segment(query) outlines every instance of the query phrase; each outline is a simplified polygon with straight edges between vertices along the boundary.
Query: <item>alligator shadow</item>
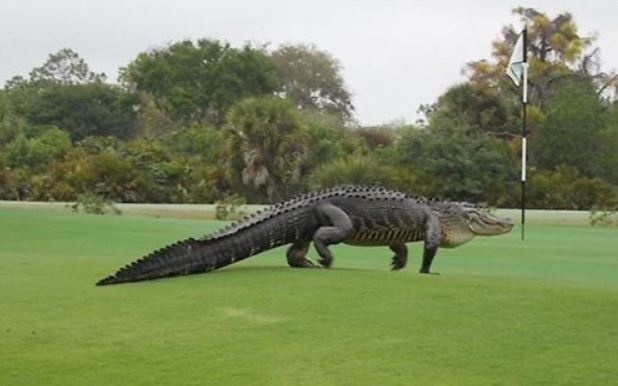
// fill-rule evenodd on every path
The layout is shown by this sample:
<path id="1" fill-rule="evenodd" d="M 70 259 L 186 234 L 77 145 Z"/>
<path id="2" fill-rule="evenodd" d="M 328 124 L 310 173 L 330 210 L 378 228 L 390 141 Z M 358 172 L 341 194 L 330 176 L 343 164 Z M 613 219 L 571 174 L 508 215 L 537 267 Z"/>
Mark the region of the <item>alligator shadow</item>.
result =
<path id="1" fill-rule="evenodd" d="M 373 271 L 372 269 L 366 268 L 333 267 L 329 268 L 295 268 L 284 266 L 250 266 L 227 267 L 207 273 L 209 275 L 225 275 L 234 274 L 238 275 L 259 273 L 261 274 L 276 273 L 303 272 L 362 272 Z"/>
<path id="2" fill-rule="evenodd" d="M 291 272 L 296 273 L 319 274 L 324 274 L 340 272 L 365 272 L 372 271 L 371 269 L 353 268 L 342 267 L 325 269 L 326 268 L 293 268 L 285 266 L 279 266 L 249 265 L 247 266 L 225 267 L 221 269 L 205 273 L 200 273 L 167 277 L 163 277 L 142 281 L 132 282 L 129 284 L 136 285 L 145 284 L 154 282 L 158 282 L 163 280 L 171 282 L 178 280 L 185 280 L 188 278 L 194 280 L 204 276 L 221 278 L 226 276 L 231 277 L 240 277 L 249 276 L 253 277 L 260 276 L 271 276 L 275 275 L 280 276 L 289 275 Z M 123 283 L 123 287 L 130 283 Z M 111 287 L 116 287 L 116 284 Z"/>

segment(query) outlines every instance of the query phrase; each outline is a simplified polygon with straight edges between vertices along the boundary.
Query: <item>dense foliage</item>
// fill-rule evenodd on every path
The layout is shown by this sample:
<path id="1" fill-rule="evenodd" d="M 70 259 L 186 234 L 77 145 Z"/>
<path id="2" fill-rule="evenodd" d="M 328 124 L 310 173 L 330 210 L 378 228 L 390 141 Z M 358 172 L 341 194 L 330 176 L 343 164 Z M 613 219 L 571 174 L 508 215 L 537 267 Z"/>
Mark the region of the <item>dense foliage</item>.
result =
<path id="1" fill-rule="evenodd" d="M 248 45 L 237 47 L 215 40 L 181 41 L 141 53 L 120 70 L 120 85 L 108 83 L 104 75 L 92 72 L 85 61 L 69 48 L 50 55 L 47 61 L 27 75 L 11 78 L 0 92 L 0 199 L 76 201 L 80 197 L 127 202 L 211 202 L 233 198 L 250 202 L 271 202 L 303 191 L 343 183 L 381 184 L 419 194 L 514 207 L 519 205 L 520 111 L 518 92 L 503 74 L 518 31 L 508 25 L 493 45 L 492 59 L 469 62 L 465 69 L 467 80 L 446 90 L 434 103 L 420 107 L 425 118 L 415 125 L 389 124 L 378 127 L 359 127 L 354 120 L 350 93 L 344 84 L 338 59 L 312 45 L 284 45 L 270 51 L 263 47 Z M 533 9 L 519 8 L 513 11 L 530 27 L 529 196 L 531 207 L 583 209 L 616 207 L 618 179 L 618 111 L 616 74 L 600 73 L 593 38 L 580 36 L 572 16 L 564 13 L 553 18 Z"/>

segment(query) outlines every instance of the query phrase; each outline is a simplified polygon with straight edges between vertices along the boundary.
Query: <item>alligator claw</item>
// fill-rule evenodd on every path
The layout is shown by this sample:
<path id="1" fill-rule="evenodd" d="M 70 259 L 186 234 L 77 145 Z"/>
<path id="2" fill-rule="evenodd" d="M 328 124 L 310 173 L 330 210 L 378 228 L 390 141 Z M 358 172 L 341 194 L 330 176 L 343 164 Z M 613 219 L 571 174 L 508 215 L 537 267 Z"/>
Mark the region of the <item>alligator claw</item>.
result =
<path id="1" fill-rule="evenodd" d="M 305 258 L 302 259 L 293 260 L 289 260 L 289 264 L 291 267 L 302 268 L 319 268 L 321 267 L 310 260 Z"/>
<path id="2" fill-rule="evenodd" d="M 310 260 L 306 259 L 305 260 L 305 265 L 302 267 L 309 268 L 319 268 L 321 267 Z"/>
<path id="3" fill-rule="evenodd" d="M 390 265 L 392 271 L 397 271 L 402 269 L 405 267 L 405 263 L 402 262 L 397 260 L 393 260 Z"/>

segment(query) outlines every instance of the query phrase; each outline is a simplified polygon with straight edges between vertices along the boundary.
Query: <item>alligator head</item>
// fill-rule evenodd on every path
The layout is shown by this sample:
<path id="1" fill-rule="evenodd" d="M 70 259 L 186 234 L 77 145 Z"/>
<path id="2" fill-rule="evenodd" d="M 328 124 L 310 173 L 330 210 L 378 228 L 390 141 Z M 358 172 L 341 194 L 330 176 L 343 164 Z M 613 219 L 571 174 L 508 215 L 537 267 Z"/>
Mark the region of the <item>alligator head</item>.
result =
<path id="1" fill-rule="evenodd" d="M 442 241 L 440 245 L 443 247 L 452 248 L 463 244 L 470 240 L 476 235 L 485 236 L 498 235 L 507 233 L 511 231 L 514 224 L 512 220 L 508 218 L 500 218 L 483 209 L 477 208 L 467 204 L 457 203 L 449 203 L 435 209 L 436 213 L 440 219 L 442 231 Z"/>

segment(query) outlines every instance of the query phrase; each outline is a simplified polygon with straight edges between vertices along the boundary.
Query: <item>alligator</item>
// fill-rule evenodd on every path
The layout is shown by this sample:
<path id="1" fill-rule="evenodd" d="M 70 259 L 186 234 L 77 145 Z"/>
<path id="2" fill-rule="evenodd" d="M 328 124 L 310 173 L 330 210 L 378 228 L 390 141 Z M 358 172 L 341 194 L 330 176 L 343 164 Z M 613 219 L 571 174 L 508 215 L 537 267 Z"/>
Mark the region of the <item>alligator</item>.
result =
<path id="1" fill-rule="evenodd" d="M 408 253 L 406 242 L 424 241 L 423 257 L 420 273 L 428 274 L 438 247 L 451 248 L 464 244 L 477 235 L 497 235 L 509 232 L 514 225 L 510 219 L 497 217 L 485 210 L 468 203 L 423 198 L 380 187 L 348 185 L 306 194 L 278 203 L 215 232 L 199 238 L 189 238 L 158 250 L 120 269 L 115 273 L 99 281 L 97 285 L 116 284 L 213 271 L 275 247 L 291 244 L 287 251 L 287 262 L 292 267 L 310 268 L 317 267 L 330 267 L 333 261 L 333 254 L 328 246 L 340 243 L 368 246 L 388 246 L 394 253 L 391 264 L 392 270 L 400 270 L 406 266 Z M 319 256 L 318 265 L 305 257 L 312 241 Z"/>

